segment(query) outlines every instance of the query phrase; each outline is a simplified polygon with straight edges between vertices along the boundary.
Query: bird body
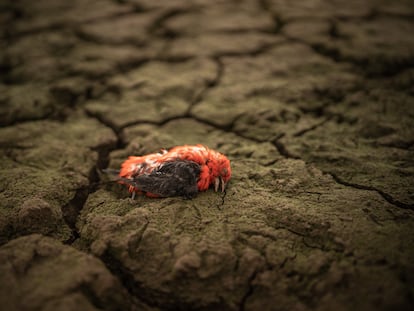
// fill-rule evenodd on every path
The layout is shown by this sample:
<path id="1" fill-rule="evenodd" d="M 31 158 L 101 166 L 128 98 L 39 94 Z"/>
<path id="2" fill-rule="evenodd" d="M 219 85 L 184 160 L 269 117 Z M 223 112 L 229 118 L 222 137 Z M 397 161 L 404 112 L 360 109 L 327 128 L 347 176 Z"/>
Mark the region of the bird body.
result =
<path id="1" fill-rule="evenodd" d="M 216 151 L 202 145 L 185 145 L 174 147 L 168 150 L 163 149 L 159 152 L 142 156 L 130 156 L 126 161 L 122 163 L 119 175 L 119 182 L 127 185 L 130 192 L 142 194 L 143 193 L 151 197 L 166 197 L 180 195 L 191 198 L 195 196 L 198 191 L 205 191 L 213 184 L 216 192 L 221 185 L 221 191 L 224 192 L 226 185 L 231 177 L 231 171 L 230 162 L 227 157 Z"/>

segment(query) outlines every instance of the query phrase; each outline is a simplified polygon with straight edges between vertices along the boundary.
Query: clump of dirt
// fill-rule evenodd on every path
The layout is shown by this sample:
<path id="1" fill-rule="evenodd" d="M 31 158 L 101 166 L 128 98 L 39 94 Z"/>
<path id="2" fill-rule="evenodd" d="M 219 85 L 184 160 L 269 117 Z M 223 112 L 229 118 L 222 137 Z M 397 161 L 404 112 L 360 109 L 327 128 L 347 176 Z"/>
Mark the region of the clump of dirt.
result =
<path id="1" fill-rule="evenodd" d="M 2 247 L 0 253 L 1 271 L 0 276 L 2 287 L 0 298 L 1 304 L 11 310 L 33 310 L 38 309 L 53 310 L 74 310 L 78 308 L 85 310 L 128 310 L 132 303 L 130 297 L 117 278 L 113 276 L 99 260 L 90 255 L 80 252 L 69 246 L 65 246 L 53 239 L 35 234 L 13 240 Z M 144 305 L 142 310 L 146 310 Z"/>

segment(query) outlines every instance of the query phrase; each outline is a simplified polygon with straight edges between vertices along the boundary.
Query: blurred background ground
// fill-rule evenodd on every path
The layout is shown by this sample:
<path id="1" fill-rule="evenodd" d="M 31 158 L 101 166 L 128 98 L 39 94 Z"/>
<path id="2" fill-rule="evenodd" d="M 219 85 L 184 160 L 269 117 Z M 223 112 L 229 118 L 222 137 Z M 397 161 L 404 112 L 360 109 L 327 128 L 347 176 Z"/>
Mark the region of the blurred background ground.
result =
<path id="1" fill-rule="evenodd" d="M 9 310 L 412 310 L 414 303 L 414 111 L 414 1 L 272 0 L 189 0 L 151 1 L 145 0 L 5 1 L 0 2 L 0 268 L 0 303 Z M 178 198 L 129 200 L 127 191 L 101 175 L 102 168 L 117 168 L 127 156 L 145 154 L 176 145 L 202 143 L 227 155 L 232 162 L 233 177 L 224 195 L 208 191 L 189 201 Z"/>

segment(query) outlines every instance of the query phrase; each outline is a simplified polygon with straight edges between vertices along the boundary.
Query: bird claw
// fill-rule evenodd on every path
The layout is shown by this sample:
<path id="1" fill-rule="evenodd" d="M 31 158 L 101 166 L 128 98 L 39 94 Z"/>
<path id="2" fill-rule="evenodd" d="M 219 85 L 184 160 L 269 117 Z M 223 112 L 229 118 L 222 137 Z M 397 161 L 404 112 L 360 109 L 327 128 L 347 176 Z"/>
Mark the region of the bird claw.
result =
<path id="1" fill-rule="evenodd" d="M 214 189 L 216 193 L 219 189 L 219 188 L 221 184 L 221 192 L 224 192 L 225 190 L 226 184 L 221 176 L 220 177 L 216 177 L 216 179 L 214 181 Z"/>

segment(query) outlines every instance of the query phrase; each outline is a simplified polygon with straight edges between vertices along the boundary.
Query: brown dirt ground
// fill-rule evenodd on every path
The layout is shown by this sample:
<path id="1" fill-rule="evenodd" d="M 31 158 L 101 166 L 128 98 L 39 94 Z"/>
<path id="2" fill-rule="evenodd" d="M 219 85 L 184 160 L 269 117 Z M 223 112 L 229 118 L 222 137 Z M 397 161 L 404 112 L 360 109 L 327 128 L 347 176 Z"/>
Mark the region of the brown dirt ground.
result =
<path id="1" fill-rule="evenodd" d="M 411 0 L 388 1 L 326 0 L 294 1 L 282 0 L 174 0 L 166 1 L 132 0 L 16 1 L 6 0 L 0 3 L 0 303 L 6 310 L 414 310 L 414 4 Z M 131 201 L 125 188 L 114 183 L 101 173 L 104 168 L 117 168 L 128 155 L 140 155 L 176 145 L 202 143 L 227 155 L 232 162 L 233 178 L 224 194 L 209 190 L 188 201 L 181 198 L 152 199 L 141 196 Z"/>

